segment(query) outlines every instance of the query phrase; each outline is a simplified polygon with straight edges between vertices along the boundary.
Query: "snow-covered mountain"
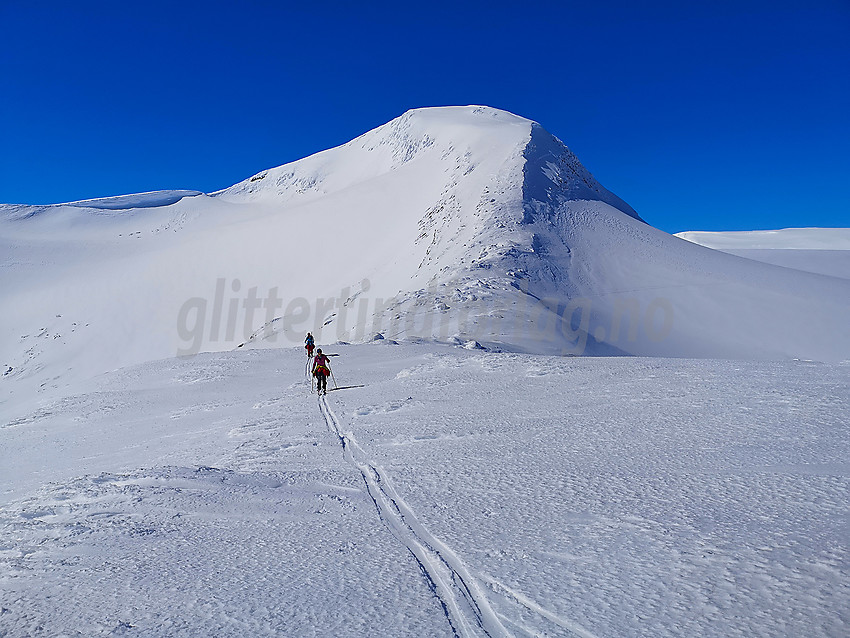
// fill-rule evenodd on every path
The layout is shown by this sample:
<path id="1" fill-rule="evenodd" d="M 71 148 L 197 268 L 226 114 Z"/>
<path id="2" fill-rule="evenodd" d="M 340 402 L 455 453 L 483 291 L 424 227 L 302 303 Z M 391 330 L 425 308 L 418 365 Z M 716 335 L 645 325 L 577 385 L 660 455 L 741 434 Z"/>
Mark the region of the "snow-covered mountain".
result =
<path id="1" fill-rule="evenodd" d="M 529 120 L 482 106 L 415 110 L 336 149 L 266 171 L 215 194 L 170 190 L 47 206 L 0 206 L 0 364 L 0 636 L 117 635 L 186 636 L 658 636 L 847 635 L 848 379 L 848 364 L 755 358 L 847 360 L 850 279 L 802 271 L 802 260 L 777 266 L 708 248 L 654 229 L 594 179 L 560 141 Z M 333 392 L 316 397 L 300 346 L 308 329 L 332 355 Z M 645 354 L 653 357 L 571 358 L 536 354 Z"/>
<path id="2" fill-rule="evenodd" d="M 472 106 L 414 110 L 344 145 L 259 174 L 220 192 L 167 191 L 48 206 L 3 205 L 0 209 L 1 287 L 4 311 L 0 317 L 2 380 L 7 398 L 134 363 L 194 352 L 300 343 L 309 329 L 322 341 L 416 337 L 536 353 L 672 355 L 697 357 L 850 359 L 850 281 L 768 265 L 698 246 L 652 228 L 621 200 L 601 186 L 559 140 L 532 121 L 492 108 Z"/>

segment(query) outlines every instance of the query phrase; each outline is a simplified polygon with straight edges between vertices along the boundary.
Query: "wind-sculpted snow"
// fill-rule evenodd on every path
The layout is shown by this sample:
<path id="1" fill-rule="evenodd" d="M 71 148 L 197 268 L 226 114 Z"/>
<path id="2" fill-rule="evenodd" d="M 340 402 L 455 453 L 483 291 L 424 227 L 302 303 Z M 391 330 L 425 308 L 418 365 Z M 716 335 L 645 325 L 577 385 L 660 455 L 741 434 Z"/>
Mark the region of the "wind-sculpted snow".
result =
<path id="1" fill-rule="evenodd" d="M 179 190 L 170 190 L 119 196 L 79 201 L 66 204 L 70 206 L 85 208 L 119 210 L 127 210 L 137 208 L 152 208 L 171 205 L 178 202 L 185 197 L 194 197 L 203 194 L 199 191 Z"/>
<path id="2" fill-rule="evenodd" d="M 0 428 L 0 634 L 16 638 L 66 635 L 389 636 L 774 636 L 838 637 L 849 631 L 847 513 L 850 506 L 849 366 L 802 362 L 746 362 L 649 358 L 570 358 L 473 351 L 458 347 L 388 345 L 385 340 L 368 346 L 328 346 L 338 387 L 318 401 L 304 375 L 304 354 L 298 349 L 235 352 L 158 361 L 110 373 L 61 400 L 47 403 Z"/>
<path id="3" fill-rule="evenodd" d="M 60 204 L 26 206 L 28 205 L 0 205 L 0 212 L 13 219 L 21 219 L 41 214 L 54 212 L 58 209 L 67 207 L 87 209 L 96 211 L 101 210 L 128 211 L 134 209 L 157 208 L 172 205 L 187 197 L 196 197 L 204 194 L 198 191 L 184 190 L 165 190 L 151 192 L 83 200 Z"/>

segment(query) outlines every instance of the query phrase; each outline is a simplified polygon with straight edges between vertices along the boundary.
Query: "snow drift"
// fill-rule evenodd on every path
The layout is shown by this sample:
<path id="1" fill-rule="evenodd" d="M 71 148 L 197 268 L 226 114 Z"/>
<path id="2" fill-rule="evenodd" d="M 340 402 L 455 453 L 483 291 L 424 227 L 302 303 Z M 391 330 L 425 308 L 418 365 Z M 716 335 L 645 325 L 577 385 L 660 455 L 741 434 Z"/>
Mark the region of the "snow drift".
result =
<path id="1" fill-rule="evenodd" d="M 651 227 L 621 200 L 601 186 L 562 143 L 536 123 L 496 109 L 472 106 L 414 110 L 346 144 L 259 174 L 220 192 L 169 191 L 50 206 L 0 206 L 2 341 L 0 353 L 6 397 L 41 389 L 133 363 L 209 350 L 291 345 L 312 329 L 320 341 L 423 338 L 518 351 L 557 354 L 623 354 L 695 357 L 850 359 L 850 281 L 765 264 L 698 246 Z"/>

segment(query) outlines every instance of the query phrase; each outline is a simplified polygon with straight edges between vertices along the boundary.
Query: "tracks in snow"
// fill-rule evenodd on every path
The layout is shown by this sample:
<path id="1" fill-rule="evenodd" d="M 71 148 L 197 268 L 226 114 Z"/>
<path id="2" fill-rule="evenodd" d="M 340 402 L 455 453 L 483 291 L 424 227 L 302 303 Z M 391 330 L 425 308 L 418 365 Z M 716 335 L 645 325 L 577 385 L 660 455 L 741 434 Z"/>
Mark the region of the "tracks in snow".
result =
<path id="1" fill-rule="evenodd" d="M 366 484 L 368 493 L 375 505 L 381 518 L 394 534 L 408 549 L 415 558 L 427 579 L 432 590 L 439 599 L 448 620 L 455 634 L 464 638 L 476 636 L 505 637 L 510 635 L 490 606 L 486 596 L 457 555 L 441 541 L 433 536 L 418 520 L 407 504 L 401 499 L 383 469 L 370 461 L 352 433 L 343 431 L 339 420 L 329 406 L 325 397 L 319 396 L 319 406 L 328 427 L 340 440 L 346 460 L 360 471 Z"/>

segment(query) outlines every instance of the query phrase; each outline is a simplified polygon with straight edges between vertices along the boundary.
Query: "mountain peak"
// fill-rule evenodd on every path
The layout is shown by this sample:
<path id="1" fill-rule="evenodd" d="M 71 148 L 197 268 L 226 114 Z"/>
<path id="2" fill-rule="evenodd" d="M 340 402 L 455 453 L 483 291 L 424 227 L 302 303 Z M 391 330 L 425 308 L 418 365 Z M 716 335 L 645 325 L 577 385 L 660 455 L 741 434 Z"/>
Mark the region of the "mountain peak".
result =
<path id="1" fill-rule="evenodd" d="M 632 217 L 640 219 L 631 207 L 601 186 L 566 145 L 534 121 L 489 106 L 471 105 L 416 108 L 340 146 L 288 164 L 263 171 L 214 195 L 232 201 L 274 200 L 280 203 L 306 200 L 318 195 L 326 195 L 399 169 L 415 159 L 425 162 L 437 158 L 445 165 L 443 172 L 450 171 L 452 160 L 463 178 L 483 163 L 502 177 L 519 163 L 521 171 L 513 177 L 521 177 L 527 203 L 546 202 L 556 205 L 560 202 L 582 199 L 603 201 Z"/>
<path id="2" fill-rule="evenodd" d="M 396 119 L 416 118 L 429 119 L 433 122 L 438 121 L 452 121 L 457 124 L 475 125 L 480 124 L 512 124 L 521 123 L 530 124 L 534 122 L 505 110 L 483 105 L 467 105 L 465 106 L 444 106 L 422 107 L 410 109 Z"/>

